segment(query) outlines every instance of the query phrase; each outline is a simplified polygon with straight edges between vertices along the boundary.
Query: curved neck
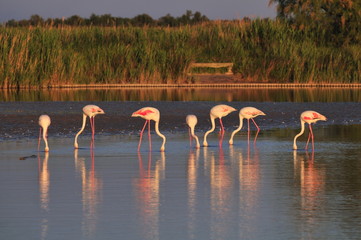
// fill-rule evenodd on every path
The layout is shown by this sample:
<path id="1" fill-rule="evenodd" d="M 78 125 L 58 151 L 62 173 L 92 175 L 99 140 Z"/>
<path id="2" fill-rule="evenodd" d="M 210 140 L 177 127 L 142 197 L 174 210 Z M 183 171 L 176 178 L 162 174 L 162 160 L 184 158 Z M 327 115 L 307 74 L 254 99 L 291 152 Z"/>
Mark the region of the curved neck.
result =
<path id="1" fill-rule="evenodd" d="M 301 129 L 300 133 L 295 136 L 294 139 L 293 149 L 296 150 L 297 150 L 297 147 L 296 142 L 297 138 L 303 134 L 305 129 L 305 123 L 302 119 L 301 122 Z"/>
<path id="2" fill-rule="evenodd" d="M 47 138 L 47 131 L 48 127 L 44 127 L 42 136 L 45 143 L 45 150 L 46 152 L 49 151 L 48 143 Z"/>
<path id="3" fill-rule="evenodd" d="M 87 115 L 83 114 L 83 119 L 82 126 L 79 132 L 76 134 L 74 142 L 74 148 L 78 149 L 76 148 L 78 148 L 78 144 L 77 140 L 79 135 L 83 132 L 86 124 L 86 121 Z"/>
<path id="4" fill-rule="evenodd" d="M 208 134 L 214 131 L 215 127 L 215 119 L 211 114 L 210 118 L 212 126 L 212 128 L 205 133 L 204 138 L 203 144 L 205 147 L 208 146 L 207 140 L 206 139 Z"/>
<path id="5" fill-rule="evenodd" d="M 239 127 L 235 130 L 233 131 L 230 138 L 229 143 L 231 146 L 233 143 L 233 139 L 235 134 L 241 130 L 243 126 L 243 119 L 244 119 L 240 114 L 239 117 L 239 122 L 240 120 Z"/>
<path id="6" fill-rule="evenodd" d="M 164 151 L 165 149 L 166 138 L 161 132 L 160 134 L 159 127 L 159 121 L 156 121 L 155 124 L 155 130 L 158 136 L 159 135 L 163 140 L 162 147 L 161 145 L 160 151 Z"/>
<path id="7" fill-rule="evenodd" d="M 199 148 L 200 146 L 198 137 L 195 135 L 194 131 L 194 127 L 191 128 L 191 133 L 192 137 L 196 140 L 196 147 Z"/>

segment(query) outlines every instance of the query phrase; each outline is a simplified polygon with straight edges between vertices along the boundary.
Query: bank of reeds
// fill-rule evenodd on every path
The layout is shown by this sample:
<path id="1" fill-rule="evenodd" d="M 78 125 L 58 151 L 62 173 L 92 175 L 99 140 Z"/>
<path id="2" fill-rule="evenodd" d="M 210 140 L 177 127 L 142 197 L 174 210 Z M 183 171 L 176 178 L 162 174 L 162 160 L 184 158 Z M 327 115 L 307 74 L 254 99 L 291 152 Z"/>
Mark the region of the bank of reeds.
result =
<path id="1" fill-rule="evenodd" d="M 278 21 L 257 19 L 250 22 L 215 22 L 194 26 L 187 26 L 176 28 L 140 27 L 121 27 L 117 28 L 95 27 L 60 28 L 43 27 L 39 28 L 0 28 L 0 86 L 4 88 L 11 87 L 45 87 L 64 84 L 125 83 L 181 83 L 189 81 L 188 73 L 190 62 L 234 62 L 234 74 L 242 76 L 246 82 L 311 83 L 359 83 L 361 74 L 361 59 L 360 46 L 347 46 L 336 48 L 323 44 L 310 33 L 300 32 Z"/>

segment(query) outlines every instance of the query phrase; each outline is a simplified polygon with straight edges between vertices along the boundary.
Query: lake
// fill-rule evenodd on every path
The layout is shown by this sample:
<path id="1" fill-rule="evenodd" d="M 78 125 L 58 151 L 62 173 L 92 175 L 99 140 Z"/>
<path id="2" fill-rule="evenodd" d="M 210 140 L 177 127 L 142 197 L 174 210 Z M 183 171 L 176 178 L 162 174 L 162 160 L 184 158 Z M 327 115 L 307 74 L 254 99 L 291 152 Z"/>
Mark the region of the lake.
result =
<path id="1" fill-rule="evenodd" d="M 361 132 L 358 90 L 338 90 L 314 91 L 288 92 L 251 89 L 247 98 L 241 99 L 235 91 L 228 100 L 226 90 L 209 89 L 212 93 L 200 91 L 190 99 L 179 98 L 189 93 L 179 93 L 177 99 L 129 99 L 112 92 L 113 99 L 101 99 L 110 94 L 88 91 L 84 98 L 75 94 L 67 100 L 65 96 L 59 93 L 59 99 L 36 97 L 31 100 L 19 93 L 14 100 L 4 98 L 0 105 L 3 110 L 1 114 L 0 165 L 0 239 L 209 239 L 359 239 L 361 232 L 361 161 L 360 154 Z M 194 141 L 190 144 L 184 117 L 191 110 L 200 118 L 195 131 L 202 143 L 204 131 L 210 128 L 208 116 L 211 106 L 221 103 L 239 108 L 250 105 L 263 110 L 268 115 L 255 118 L 261 129 L 256 145 L 247 141 L 246 125 L 236 136 L 232 147 L 228 143 L 229 135 L 238 125 L 238 113 L 233 113 L 225 118 L 226 132 L 221 140 L 217 130 L 208 137 L 209 147 L 194 148 Z M 145 136 L 139 153 L 137 150 L 140 130 L 144 123 L 142 119 L 129 117 L 132 111 L 146 105 L 152 105 L 162 110 L 160 129 L 167 139 L 165 152 L 160 152 L 161 139 L 152 131 L 152 152 L 148 140 Z M 304 150 L 308 132 L 298 139 L 299 151 L 292 151 L 293 137 L 300 131 L 299 114 L 309 108 L 328 116 L 328 121 L 314 124 L 315 150 Z M 79 139 L 81 149 L 73 150 L 74 136 L 81 126 L 81 106 L 93 102 L 105 109 L 106 115 L 97 116 L 95 148 L 90 148 L 90 134 L 89 125 Z M 53 119 L 49 134 L 50 153 L 37 152 L 37 116 L 45 110 Z M 128 95 L 137 95 L 141 90 L 136 90 Z M 252 125 L 251 138 L 256 133 Z M 154 92 L 153 97 L 159 96 L 160 92 Z M 38 92 L 31 95 L 43 96 Z M 246 94 L 246 89 L 238 93 Z"/>

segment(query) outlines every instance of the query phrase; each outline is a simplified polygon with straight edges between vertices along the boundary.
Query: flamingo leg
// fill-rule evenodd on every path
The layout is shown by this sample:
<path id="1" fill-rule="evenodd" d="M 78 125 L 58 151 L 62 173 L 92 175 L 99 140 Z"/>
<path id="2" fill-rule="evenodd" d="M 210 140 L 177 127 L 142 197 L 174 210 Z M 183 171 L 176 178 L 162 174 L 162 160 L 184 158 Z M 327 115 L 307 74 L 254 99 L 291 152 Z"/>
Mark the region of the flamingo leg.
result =
<path id="1" fill-rule="evenodd" d="M 147 120 L 146 120 L 144 125 L 140 133 L 140 139 L 138 145 L 138 151 L 139 153 L 140 149 L 142 139 L 143 133 L 147 124 Z"/>
<path id="2" fill-rule="evenodd" d="M 307 140 L 305 149 L 307 150 L 308 148 L 309 141 L 311 137 L 311 131 L 313 130 L 310 130 L 308 136 L 308 140 Z M 309 129 L 311 129 L 311 124 L 309 124 Z"/>
<path id="3" fill-rule="evenodd" d="M 250 123 L 249 119 L 247 119 L 248 129 L 248 142 L 249 144 L 250 136 Z"/>
<path id="4" fill-rule="evenodd" d="M 150 120 L 146 120 L 148 121 L 148 136 L 149 146 L 150 152 L 152 149 L 151 138 L 150 125 L 150 123 L 151 125 Z"/>
<path id="5" fill-rule="evenodd" d="M 309 128 L 312 141 L 312 151 L 314 151 L 314 137 L 312 128 L 311 124 L 309 124 Z"/>
<path id="6" fill-rule="evenodd" d="M 257 139 L 257 138 L 260 131 L 260 130 L 259 126 L 258 126 L 253 118 L 252 119 L 252 120 L 257 129 L 257 131 L 254 141 L 255 144 Z"/>
<path id="7" fill-rule="evenodd" d="M 94 146 L 95 130 L 95 118 L 93 117 L 91 117 L 90 120 L 91 129 L 92 133 L 91 146 L 92 149 Z"/>
<path id="8" fill-rule="evenodd" d="M 222 120 L 220 117 L 219 120 L 221 127 L 221 132 L 224 133 L 225 132 Z"/>
<path id="9" fill-rule="evenodd" d="M 41 126 L 39 132 L 38 145 L 38 151 L 40 151 L 40 147 L 41 135 L 42 130 Z"/>
<path id="10" fill-rule="evenodd" d="M 188 128 L 188 132 L 189 136 L 190 148 L 192 145 L 192 141 L 191 130 L 192 129 Z"/>
<path id="11" fill-rule="evenodd" d="M 224 136 L 224 132 L 225 131 L 221 132 L 219 139 L 219 148 L 222 149 Z"/>

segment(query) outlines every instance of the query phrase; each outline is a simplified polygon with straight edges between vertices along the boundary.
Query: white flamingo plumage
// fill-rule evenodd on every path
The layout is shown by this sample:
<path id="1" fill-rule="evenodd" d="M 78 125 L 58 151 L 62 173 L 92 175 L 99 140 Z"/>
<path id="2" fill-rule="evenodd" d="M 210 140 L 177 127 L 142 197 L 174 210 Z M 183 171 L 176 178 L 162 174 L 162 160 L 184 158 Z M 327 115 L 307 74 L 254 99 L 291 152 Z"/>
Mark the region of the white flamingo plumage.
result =
<path id="1" fill-rule="evenodd" d="M 39 118 L 39 122 L 38 122 L 40 126 L 39 134 L 38 145 L 38 152 L 40 148 L 41 134 L 45 144 L 45 148 L 44 151 L 47 152 L 49 151 L 49 148 L 47 139 L 48 131 L 48 127 L 50 126 L 51 122 L 51 120 L 49 116 L 47 115 L 41 115 Z"/>
<path id="2" fill-rule="evenodd" d="M 194 115 L 187 115 L 186 120 L 186 122 L 189 128 L 189 135 L 195 139 L 196 141 L 196 148 L 200 148 L 200 144 L 198 138 L 195 134 L 194 132 L 196 124 L 197 124 L 197 117 Z"/>
<path id="3" fill-rule="evenodd" d="M 215 127 L 215 119 L 218 118 L 221 126 L 221 132 L 224 133 L 224 127 L 222 121 L 222 117 L 224 117 L 228 115 L 230 113 L 236 111 L 236 109 L 230 106 L 224 104 L 220 104 L 213 107 L 210 111 L 210 118 L 212 126 L 212 128 L 205 133 L 204 137 L 203 146 L 206 147 L 208 146 L 207 139 L 208 134 L 214 131 Z"/>
<path id="4" fill-rule="evenodd" d="M 248 139 L 249 141 L 250 133 L 250 124 L 249 120 L 251 119 L 256 127 L 257 128 L 257 132 L 255 137 L 254 142 L 256 142 L 257 137 L 260 130 L 260 129 L 256 123 L 253 118 L 254 118 L 261 115 L 266 115 L 265 113 L 258 109 L 253 107 L 243 107 L 239 112 L 239 117 L 240 123 L 238 128 L 232 132 L 229 142 L 230 145 L 234 144 L 233 143 L 233 139 L 235 134 L 240 131 L 243 125 L 243 119 L 247 119 L 248 125 Z"/>
<path id="5" fill-rule="evenodd" d="M 87 106 L 83 107 L 83 121 L 82 126 L 79 132 L 76 134 L 74 142 L 74 148 L 77 149 L 79 148 L 78 142 L 77 141 L 78 137 L 83 131 L 85 127 L 87 117 L 89 117 L 92 133 L 92 137 L 91 144 L 95 143 L 94 142 L 95 130 L 95 116 L 99 114 L 105 114 L 105 112 L 99 107 L 95 105 L 85 105 Z"/>
<path id="6" fill-rule="evenodd" d="M 295 136 L 294 139 L 293 149 L 297 151 L 297 147 L 296 142 L 297 138 L 303 134 L 305 129 L 305 123 L 308 123 L 309 125 L 309 134 L 305 149 L 307 149 L 310 138 L 312 139 L 312 150 L 314 150 L 314 137 L 311 124 L 314 123 L 315 123 L 320 120 L 322 121 L 326 121 L 327 119 L 326 117 L 319 113 L 314 111 L 306 111 L 302 113 L 301 112 L 300 119 L 301 125 L 301 129 L 300 133 Z"/>
<path id="7" fill-rule="evenodd" d="M 163 142 L 161 146 L 160 151 L 165 151 L 165 149 L 166 137 L 161 133 L 160 133 L 159 129 L 160 113 L 158 109 L 151 107 L 145 107 L 135 111 L 132 115 L 132 117 L 140 117 L 146 120 L 140 134 L 140 138 L 138 146 L 138 152 L 140 149 L 143 133 L 147 124 L 148 124 L 148 133 L 150 138 L 150 122 L 152 119 L 155 123 L 155 130 L 158 136 L 159 135 L 163 140 Z"/>

